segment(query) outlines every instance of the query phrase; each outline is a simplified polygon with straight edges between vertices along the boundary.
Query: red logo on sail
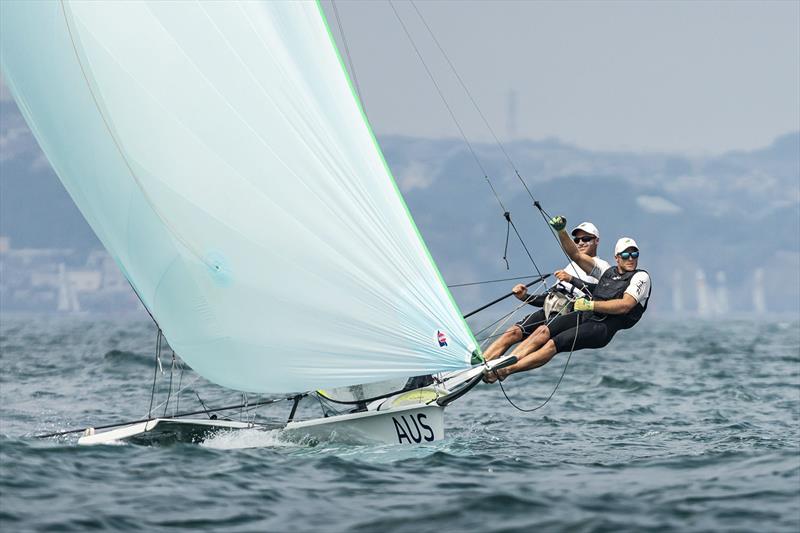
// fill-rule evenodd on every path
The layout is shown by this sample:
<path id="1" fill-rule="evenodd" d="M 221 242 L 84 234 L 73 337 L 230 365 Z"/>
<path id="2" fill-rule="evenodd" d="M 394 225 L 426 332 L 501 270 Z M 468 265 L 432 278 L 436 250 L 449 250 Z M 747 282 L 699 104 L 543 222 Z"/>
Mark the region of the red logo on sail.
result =
<path id="1" fill-rule="evenodd" d="M 442 332 L 437 330 L 437 339 L 440 347 L 444 347 L 448 345 L 447 343 L 447 339 L 445 333 Z"/>

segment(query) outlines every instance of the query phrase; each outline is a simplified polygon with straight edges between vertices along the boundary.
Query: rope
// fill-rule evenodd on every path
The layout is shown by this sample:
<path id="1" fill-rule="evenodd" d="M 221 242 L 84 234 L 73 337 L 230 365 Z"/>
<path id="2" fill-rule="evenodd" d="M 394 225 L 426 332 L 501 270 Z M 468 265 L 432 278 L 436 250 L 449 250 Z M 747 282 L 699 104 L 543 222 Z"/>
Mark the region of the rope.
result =
<path id="1" fill-rule="evenodd" d="M 566 362 L 560 377 L 553 390 L 543 403 L 533 408 L 523 408 L 514 403 L 508 395 L 496 371 L 495 374 L 498 378 L 498 382 L 505 398 L 511 406 L 518 410 L 518 411 L 528 413 L 536 411 L 544 407 L 552 399 L 559 387 L 565 375 L 573 354 L 578 334 L 580 322 L 580 314 L 576 312 L 576 330 L 572 345 Z"/>
<path id="2" fill-rule="evenodd" d="M 166 417 L 170 399 L 171 398 L 173 382 L 173 376 L 176 363 L 176 359 L 174 350 L 172 350 L 172 359 L 170 373 L 168 393 L 166 400 L 164 403 L 164 409 L 163 416 Z"/>
<path id="3" fill-rule="evenodd" d="M 410 0 L 411 4 L 456 78 L 497 145 L 503 154 L 509 165 L 532 201 L 534 206 L 544 215 L 546 213 L 539 202 L 535 197 L 510 156 L 504 145 L 500 140 L 464 81 L 458 71 L 414 1 Z M 570 261 L 571 261 L 561 245 L 557 235 L 553 233 L 560 247 Z M 544 221 L 547 223 L 551 217 L 548 213 Z M 508 232 L 507 230 L 506 243 L 506 253 L 508 242 Z M 508 262 L 505 254 L 503 258 L 505 260 L 508 268 Z"/>
<path id="4" fill-rule="evenodd" d="M 533 258 L 531 253 L 528 249 L 525 243 L 510 216 L 510 213 L 506 213 L 508 214 L 507 220 L 511 227 L 514 231 L 523 247 L 526 253 L 533 265 L 537 273 L 542 276 L 541 271 Z M 547 287 L 546 281 L 545 286 Z"/>
<path id="5" fill-rule="evenodd" d="M 331 0 L 331 2 L 337 23 L 344 46 L 350 69 L 357 93 L 363 109 L 365 109 L 364 103 L 359 83 L 357 79 L 356 73 L 352 59 L 348 43 L 345 35 L 336 4 L 336 0 Z"/>
<path id="6" fill-rule="evenodd" d="M 161 346 L 162 332 L 160 328 L 158 328 L 155 355 L 156 361 L 155 359 L 154 370 L 152 388 L 151 392 L 150 403 L 148 411 L 148 418 L 152 418 L 152 414 L 153 404 L 155 393 L 157 373 L 160 365 L 160 358 Z"/>
<path id="7" fill-rule="evenodd" d="M 434 42 L 445 59 L 479 115 L 498 146 L 501 150 L 512 169 L 517 172 L 516 166 L 513 162 L 506 150 L 503 144 L 499 139 L 469 90 L 452 62 L 437 38 L 413 0 L 410 2 L 423 24 L 426 28 L 431 36 Z"/>
<path id="8" fill-rule="evenodd" d="M 447 110 L 478 166 L 486 177 L 488 175 L 476 153 L 464 132 L 452 109 L 444 95 L 438 83 L 432 73 L 410 33 L 395 7 L 393 0 L 387 0 L 401 26 L 410 42 L 427 73 Z M 502 204 L 495 191 L 495 198 Z"/>
<path id="9" fill-rule="evenodd" d="M 571 258 L 564 248 L 557 233 L 554 229 L 549 222 L 553 217 L 544 209 L 538 201 L 535 201 L 534 204 L 539 211 L 546 224 L 546 226 L 556 241 L 560 250 L 561 250 L 563 254 L 570 264 L 574 261 Z M 587 290 L 587 292 L 591 297 L 591 292 Z"/>
<path id="10" fill-rule="evenodd" d="M 176 392 L 176 395 L 179 395 L 183 391 L 187 389 L 200 379 L 201 376 L 198 375 L 191 381 L 184 386 L 179 388 Z M 163 401 L 153 406 L 153 410 L 157 410 L 161 407 L 164 406 L 166 402 Z M 205 405 L 203 405 L 203 406 L 205 410 Z M 152 416 L 148 417 L 152 419 Z M 201 402 L 202 405 L 202 399 Z"/>
<path id="11" fill-rule="evenodd" d="M 508 321 L 512 317 L 534 297 L 538 294 L 534 292 L 527 298 L 509 313 L 503 316 L 482 329 L 475 334 L 476 337 L 493 326 L 499 323 L 492 333 L 481 341 L 483 343 L 492 338 L 503 335 L 501 334 L 497 335 L 497 333 Z M 484 344 L 480 347 L 484 349 Z"/>
<path id="12" fill-rule="evenodd" d="M 343 413 L 343 412 L 331 405 L 331 403 L 325 398 L 318 394 L 314 394 L 319 404 L 324 417 L 325 418 L 329 417 L 331 412 L 335 415 L 339 415 Z"/>
<path id="13" fill-rule="evenodd" d="M 533 278 L 538 276 L 531 275 L 526 276 L 516 277 L 482 281 L 448 285 L 448 288 L 453 288 L 469 286 L 486 284 L 493 283 L 510 281 L 521 280 Z"/>
<path id="14" fill-rule="evenodd" d="M 249 405 L 245 408 L 243 408 L 243 413 L 246 414 L 253 413 L 252 423 L 249 418 L 246 419 L 249 424 L 256 425 L 255 420 L 257 415 L 257 411 L 263 407 L 269 404 L 263 404 L 259 402 L 252 405 Z"/>
<path id="15" fill-rule="evenodd" d="M 510 216 L 510 212 L 506 211 L 503 216 L 507 221 L 507 228 L 506 226 L 507 231 L 506 235 L 505 240 L 503 259 L 506 264 L 507 271 L 511 269 L 507 258 L 508 252 L 508 248 L 510 232 L 511 221 Z"/>
<path id="16" fill-rule="evenodd" d="M 176 406 L 173 414 L 177 414 L 179 410 L 180 392 L 182 389 L 181 385 L 185 367 L 181 361 L 178 362 L 180 369 L 180 373 L 179 378 L 178 389 L 176 392 Z"/>
<path id="17" fill-rule="evenodd" d="M 197 392 L 198 391 L 194 391 L 197 398 L 206 414 L 209 418 L 210 419 L 212 419 L 210 412 L 201 398 Z"/>
<path id="18" fill-rule="evenodd" d="M 490 179 L 474 148 L 468 139 L 463 129 L 426 62 L 394 5 L 393 0 L 388 2 L 432 82 L 476 163 L 482 172 L 486 181 L 498 203 L 503 211 L 503 215 L 507 222 L 507 233 L 505 243 L 503 259 L 510 270 L 507 254 L 511 228 L 512 229 L 538 274 L 542 274 L 531 253 L 511 218 L 510 213 L 505 207 Z M 411 4 L 427 29 L 481 118 L 529 196 L 544 218 L 546 223 L 550 217 L 535 198 L 494 131 L 450 59 L 447 55 L 415 3 L 411 0 Z M 343 28 L 335 0 L 331 0 L 332 5 L 344 46 L 357 92 L 363 107 L 363 100 L 353 63 L 348 43 Z M 572 355 L 571 350 L 563 372 L 559 381 L 548 399 L 540 406 L 530 410 L 524 410 L 515 405 L 506 393 L 501 382 L 501 388 L 508 401 L 516 408 L 522 411 L 529 412 L 543 407 L 552 397 L 560 384 Z M 164 416 L 167 411 L 172 392 L 172 387 L 175 364 L 175 355 L 173 351 L 169 389 L 166 401 L 164 403 Z M 154 373 L 148 417 L 152 415 L 157 373 L 157 367 Z M 160 366 L 160 358 L 162 333 L 159 327 L 157 340 L 156 359 Z M 512 316 L 526 303 L 524 302 L 519 307 L 481 331 Z M 503 280 L 496 280 L 458 285 L 454 286 L 464 286 L 526 278 L 522 277 Z M 551 231 L 565 255 L 569 258 L 555 233 L 548 224 Z M 247 402 L 245 398 L 240 415 L 246 410 Z M 207 408 L 204 403 L 198 394 L 198 399 L 205 410 Z M 578 319 L 575 338 L 573 342 L 573 351 L 577 336 Z M 177 395 L 183 389 L 180 383 Z M 183 368 L 180 375 L 182 382 Z"/>
<path id="19" fill-rule="evenodd" d="M 488 173 L 479 158 L 474 148 L 468 139 L 460 123 L 456 117 L 454 112 L 432 72 L 423 57 L 420 51 L 403 20 L 399 14 L 394 4 L 393 0 L 387 0 L 390 6 L 420 61 L 461 136 L 468 149 L 482 173 L 493 195 L 502 209 L 503 215 L 515 233 L 532 263 L 538 274 L 541 275 L 541 271 L 536 264 L 528 248 L 510 217 L 510 212 L 505 206 L 490 179 Z M 506 252 L 503 258 L 509 269 Z M 477 105 L 473 99 L 473 104 Z"/>
<path id="20" fill-rule="evenodd" d="M 509 313 L 487 326 L 475 334 L 476 337 L 494 325 L 500 323 L 489 336 L 483 338 L 480 342 L 483 343 L 480 348 L 484 349 L 485 342 L 493 338 L 502 336 L 504 333 L 497 333 L 513 315 L 536 296 L 539 294 L 535 292 L 539 288 L 537 287 L 534 292 L 529 295 L 524 301 Z M 559 316 L 569 303 L 569 301 L 559 312 L 554 314 L 552 319 L 546 320 L 543 325 L 548 325 Z"/>

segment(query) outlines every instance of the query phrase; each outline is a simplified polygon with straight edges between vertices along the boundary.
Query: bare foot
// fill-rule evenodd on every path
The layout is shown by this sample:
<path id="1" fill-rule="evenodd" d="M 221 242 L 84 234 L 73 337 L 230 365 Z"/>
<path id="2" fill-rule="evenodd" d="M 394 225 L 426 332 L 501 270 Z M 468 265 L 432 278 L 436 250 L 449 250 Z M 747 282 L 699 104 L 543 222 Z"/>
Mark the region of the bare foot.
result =
<path id="1" fill-rule="evenodd" d="M 484 374 L 483 381 L 490 384 L 494 383 L 498 380 L 503 381 L 511 372 L 504 368 L 497 370 L 493 370 L 489 372 Z"/>

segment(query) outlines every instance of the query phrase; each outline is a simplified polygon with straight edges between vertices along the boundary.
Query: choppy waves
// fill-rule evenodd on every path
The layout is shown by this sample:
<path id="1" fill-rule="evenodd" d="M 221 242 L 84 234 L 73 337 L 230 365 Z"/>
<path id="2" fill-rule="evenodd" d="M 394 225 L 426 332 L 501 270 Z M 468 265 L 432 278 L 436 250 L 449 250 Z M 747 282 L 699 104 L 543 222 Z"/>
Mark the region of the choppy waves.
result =
<path id="1" fill-rule="evenodd" d="M 34 434 L 138 418 L 148 414 L 155 333 L 147 322 L 4 318 L 0 330 L 2 350 L 0 440 L 0 526 L 5 531 L 43 530 L 340 531 L 637 531 L 653 529 L 683 531 L 796 531 L 800 526 L 800 324 L 794 322 L 660 322 L 652 318 L 618 336 L 606 350 L 575 353 L 557 393 L 546 407 L 530 415 L 514 411 L 495 385 L 481 387 L 447 410 L 447 440 L 419 447 L 351 446 L 330 442 L 293 442 L 282 438 L 279 431 L 248 431 L 219 435 L 203 444 L 151 448 L 131 445 L 78 447 L 75 437 L 41 440 L 31 438 Z M 505 380 L 506 393 L 520 406 L 540 405 L 556 385 L 566 359 L 561 356 L 540 370 Z M 197 408 L 196 389 L 211 406 L 235 403 L 239 396 L 199 380 L 181 397 L 182 407 Z M 167 368 L 158 382 L 162 394 Z"/>

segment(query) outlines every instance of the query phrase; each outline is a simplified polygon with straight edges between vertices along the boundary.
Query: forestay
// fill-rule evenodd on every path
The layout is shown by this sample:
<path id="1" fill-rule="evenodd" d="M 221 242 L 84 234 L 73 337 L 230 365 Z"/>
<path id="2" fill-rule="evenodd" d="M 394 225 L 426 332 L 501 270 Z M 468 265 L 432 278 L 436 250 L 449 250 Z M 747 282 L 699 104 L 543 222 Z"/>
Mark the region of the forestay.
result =
<path id="1" fill-rule="evenodd" d="M 227 387 L 256 392 L 280 392 L 339 386 L 468 367 L 474 341 L 417 232 L 352 91 L 318 4 L 307 2 L 20 2 L 2 1 L 2 70 L 25 118 L 72 198 L 125 274 L 180 356 L 205 377 Z"/>

